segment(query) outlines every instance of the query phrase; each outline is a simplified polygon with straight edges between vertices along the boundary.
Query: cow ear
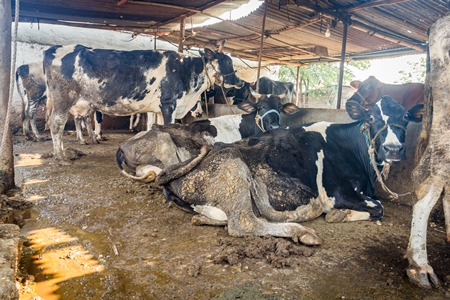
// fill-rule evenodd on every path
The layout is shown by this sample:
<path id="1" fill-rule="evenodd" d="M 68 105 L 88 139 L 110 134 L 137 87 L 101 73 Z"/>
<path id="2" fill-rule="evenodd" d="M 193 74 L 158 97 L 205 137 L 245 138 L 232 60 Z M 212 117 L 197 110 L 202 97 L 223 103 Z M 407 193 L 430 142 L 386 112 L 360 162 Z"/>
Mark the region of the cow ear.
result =
<path id="1" fill-rule="evenodd" d="M 286 93 L 284 93 L 277 96 L 281 99 L 280 100 L 285 98 L 286 97 Z"/>
<path id="2" fill-rule="evenodd" d="M 295 104 L 291 103 L 286 103 L 285 105 L 284 103 L 281 111 L 285 114 L 288 115 L 292 115 L 297 113 L 301 111 L 300 110 Z"/>
<path id="3" fill-rule="evenodd" d="M 361 120 L 366 119 L 367 113 L 367 111 L 357 102 L 353 100 L 350 100 L 346 102 L 346 108 L 347 112 L 352 119 L 357 120 Z"/>
<path id="4" fill-rule="evenodd" d="M 350 86 L 356 89 L 358 89 L 358 88 L 361 83 L 361 81 L 359 80 L 355 80 L 351 82 L 350 81 Z"/>
<path id="5" fill-rule="evenodd" d="M 425 112 L 424 104 L 417 104 L 408 111 L 408 117 L 410 121 L 417 122 L 421 122 L 424 114 Z"/>
<path id="6" fill-rule="evenodd" d="M 260 94 L 255 91 L 251 88 L 250 91 L 252 96 L 258 101 L 259 101 L 259 100 L 262 96 L 262 94 Z"/>
<path id="7" fill-rule="evenodd" d="M 238 108 L 246 112 L 247 113 L 251 113 L 257 110 L 257 104 L 248 101 L 244 101 L 239 104 L 238 103 Z"/>
<path id="8" fill-rule="evenodd" d="M 204 48 L 205 53 L 204 54 L 206 58 L 208 61 L 212 61 L 216 59 L 216 54 L 212 50 L 208 48 Z"/>

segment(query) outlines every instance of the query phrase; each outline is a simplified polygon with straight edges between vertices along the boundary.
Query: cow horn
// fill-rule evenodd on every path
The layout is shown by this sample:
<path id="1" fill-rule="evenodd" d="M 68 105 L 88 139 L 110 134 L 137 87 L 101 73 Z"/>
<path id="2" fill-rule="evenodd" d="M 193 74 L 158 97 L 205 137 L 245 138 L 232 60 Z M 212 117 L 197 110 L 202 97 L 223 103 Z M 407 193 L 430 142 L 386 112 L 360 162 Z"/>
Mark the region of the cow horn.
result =
<path id="1" fill-rule="evenodd" d="M 126 177 L 141 181 L 146 183 L 153 182 L 155 179 L 157 175 L 161 170 L 160 168 L 153 166 L 144 166 L 145 168 L 145 174 L 144 172 L 144 168 L 141 168 L 140 173 L 138 169 L 136 174 L 140 176 L 135 176 L 127 173 L 126 171 L 122 169 L 121 173 Z"/>
<path id="2" fill-rule="evenodd" d="M 227 40 L 225 39 L 223 40 L 222 40 L 221 44 L 220 44 L 218 49 L 217 51 L 218 53 L 222 53 L 223 52 L 223 48 Z"/>

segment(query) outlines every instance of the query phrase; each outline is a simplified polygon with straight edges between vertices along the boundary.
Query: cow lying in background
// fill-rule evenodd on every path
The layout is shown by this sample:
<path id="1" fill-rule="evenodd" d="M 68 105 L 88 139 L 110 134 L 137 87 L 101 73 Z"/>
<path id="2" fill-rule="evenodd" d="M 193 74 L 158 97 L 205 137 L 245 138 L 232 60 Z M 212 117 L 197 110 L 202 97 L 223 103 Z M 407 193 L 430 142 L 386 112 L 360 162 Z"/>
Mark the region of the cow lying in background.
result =
<path id="1" fill-rule="evenodd" d="M 23 134 L 27 139 L 34 140 L 41 140 L 36 124 L 36 114 L 39 104 L 45 103 L 46 97 L 46 91 L 45 78 L 43 72 L 42 62 L 35 62 L 33 63 L 25 64 L 18 67 L 15 74 L 17 91 L 21 99 L 21 106 L 22 124 Z M 30 125 L 33 134 L 30 133 Z"/>
<path id="2" fill-rule="evenodd" d="M 186 124 L 154 125 L 150 131 L 139 134 L 125 142 L 119 148 L 115 157 L 120 170 L 126 176 L 147 182 L 152 181 L 162 168 L 188 159 L 199 154 L 201 147 L 205 145 L 212 145 L 217 142 L 229 143 L 270 130 L 280 128 L 280 113 L 291 115 L 299 111 L 298 107 L 291 103 L 281 104 L 280 96 L 268 95 L 254 95 L 260 100 L 256 103 L 244 102 L 237 107 L 249 114 L 235 115 L 227 115 Z M 129 175 L 123 168 L 124 164 L 137 175 Z"/>
<path id="3" fill-rule="evenodd" d="M 397 101 L 408 110 L 417 104 L 424 103 L 424 96 L 423 92 L 424 88 L 424 84 L 420 83 L 410 83 L 395 85 L 397 84 L 387 84 L 381 82 L 373 76 L 371 76 L 362 82 L 358 80 L 351 81 L 350 85 L 357 90 L 347 101 L 352 100 L 358 102 L 367 109 L 373 106 L 375 102 L 382 98 L 382 96 L 388 95 Z"/>
<path id="4" fill-rule="evenodd" d="M 44 73 L 46 77 L 47 91 L 47 108 L 49 112 L 49 123 L 53 141 L 54 153 L 60 164 L 69 164 L 63 153 L 62 133 L 67 119 L 67 113 L 70 107 L 80 112 L 89 107 L 108 115 L 121 116 L 127 116 L 138 113 L 161 112 L 164 119 L 164 124 L 174 123 L 176 119 L 181 119 L 194 105 L 200 97 L 201 93 L 214 83 L 222 84 L 226 87 L 241 87 L 244 83 L 235 75 L 231 58 L 221 52 L 221 47 L 217 52 L 205 48 L 200 57 L 189 57 L 173 51 L 161 51 L 143 50 L 125 51 L 98 49 L 93 49 L 80 45 L 74 46 L 54 46 L 44 51 Z"/>
<path id="5" fill-rule="evenodd" d="M 280 95 L 284 94 L 283 103 L 296 103 L 297 94 L 293 83 L 289 82 L 276 81 L 271 79 L 267 77 L 261 77 L 259 80 L 259 94 L 265 94 Z M 256 83 L 251 83 L 245 82 L 243 87 L 239 89 L 224 89 L 224 93 L 220 87 L 215 87 L 216 93 L 215 99 L 215 103 L 229 103 L 230 101 L 225 102 L 222 100 L 216 101 L 216 99 L 224 99 L 223 94 L 225 93 L 227 97 L 233 99 L 233 104 L 238 104 L 243 101 L 255 101 L 255 98 L 252 97 L 252 93 L 256 88 Z"/>
<path id="6" fill-rule="evenodd" d="M 408 121 L 421 121 L 422 104 L 408 111 L 390 97 L 385 96 L 370 109 L 366 110 L 355 101 L 347 101 L 346 106 L 348 114 L 357 122 L 346 124 L 336 124 L 320 122 L 309 125 L 298 125 L 285 129 L 278 129 L 230 144 L 217 145 L 205 157 L 201 156 L 167 168 L 159 173 L 155 182 L 164 186 L 164 192 L 167 202 L 172 202 L 199 214 L 193 218 L 193 224 L 227 225 L 228 233 L 232 236 L 256 235 L 261 236 L 269 235 L 297 239 L 306 244 L 320 244 L 321 240 L 312 230 L 295 223 L 313 219 L 325 213 L 327 222 L 342 222 L 362 220 L 377 220 L 382 218 L 384 210 L 379 200 L 373 198 L 374 185 L 377 176 L 369 155 L 369 148 L 375 151 L 374 163 L 380 164 L 400 161 L 405 158 L 405 134 Z"/>

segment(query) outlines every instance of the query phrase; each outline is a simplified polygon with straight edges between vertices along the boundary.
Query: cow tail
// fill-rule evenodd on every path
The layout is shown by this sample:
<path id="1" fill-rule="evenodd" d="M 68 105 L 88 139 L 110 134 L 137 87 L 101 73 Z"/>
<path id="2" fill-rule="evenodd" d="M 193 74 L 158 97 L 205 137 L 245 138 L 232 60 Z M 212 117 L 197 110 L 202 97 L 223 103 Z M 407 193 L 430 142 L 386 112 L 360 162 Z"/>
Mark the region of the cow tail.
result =
<path id="1" fill-rule="evenodd" d="M 21 100 L 21 107 L 20 105 L 21 110 L 22 122 L 27 118 L 25 110 L 26 110 L 26 107 L 27 103 L 25 103 L 25 99 L 19 84 L 19 77 L 21 78 L 19 74 L 19 67 L 16 71 L 15 75 L 16 83 L 16 87 Z M 22 82 L 23 84 L 23 81 Z"/>
<path id="2" fill-rule="evenodd" d="M 48 84 L 47 87 L 47 94 L 46 107 L 45 124 L 45 129 L 43 130 L 49 130 L 49 120 L 53 110 L 53 105 L 52 96 L 48 89 Z"/>
<path id="3" fill-rule="evenodd" d="M 159 185 L 164 185 L 186 174 L 198 165 L 209 152 L 211 148 L 205 145 L 201 149 L 200 154 L 196 157 L 187 160 L 170 166 L 162 170 L 157 176 L 154 182 Z"/>

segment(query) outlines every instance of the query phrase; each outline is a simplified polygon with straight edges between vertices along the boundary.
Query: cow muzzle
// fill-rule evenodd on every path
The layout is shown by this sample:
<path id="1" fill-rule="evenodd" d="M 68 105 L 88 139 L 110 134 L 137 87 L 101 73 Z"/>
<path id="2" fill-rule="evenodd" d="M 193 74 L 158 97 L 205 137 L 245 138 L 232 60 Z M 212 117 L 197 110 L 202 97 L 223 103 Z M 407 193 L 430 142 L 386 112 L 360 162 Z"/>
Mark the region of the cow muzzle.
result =
<path id="1" fill-rule="evenodd" d="M 406 159 L 406 148 L 404 144 L 394 145 L 390 144 L 390 145 L 386 144 L 385 145 L 381 145 L 379 152 L 379 159 L 381 159 L 387 162 L 398 162 L 402 160 Z"/>

